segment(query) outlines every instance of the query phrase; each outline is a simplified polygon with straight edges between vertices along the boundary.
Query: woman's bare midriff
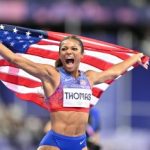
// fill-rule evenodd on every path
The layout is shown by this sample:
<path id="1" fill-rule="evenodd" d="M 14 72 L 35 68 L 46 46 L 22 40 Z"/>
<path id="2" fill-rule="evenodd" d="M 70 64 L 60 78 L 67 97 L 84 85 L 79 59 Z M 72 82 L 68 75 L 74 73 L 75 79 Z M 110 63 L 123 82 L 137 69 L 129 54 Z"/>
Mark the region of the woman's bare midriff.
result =
<path id="1" fill-rule="evenodd" d="M 79 136 L 85 133 L 86 127 L 88 120 L 88 118 L 89 114 L 85 112 L 66 111 L 59 111 L 55 112 L 52 112 L 50 113 L 51 117 L 51 129 L 56 132 L 63 135 L 70 136 Z"/>

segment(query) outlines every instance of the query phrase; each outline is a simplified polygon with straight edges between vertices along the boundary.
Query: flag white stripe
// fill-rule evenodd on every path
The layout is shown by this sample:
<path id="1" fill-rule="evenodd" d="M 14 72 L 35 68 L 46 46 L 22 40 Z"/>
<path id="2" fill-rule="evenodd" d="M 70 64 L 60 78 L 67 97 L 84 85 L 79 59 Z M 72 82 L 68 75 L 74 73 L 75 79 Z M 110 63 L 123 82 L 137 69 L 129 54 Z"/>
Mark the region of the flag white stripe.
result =
<path id="1" fill-rule="evenodd" d="M 113 62 L 115 64 L 121 62 L 122 61 L 124 61 L 116 56 L 109 54 L 107 54 L 99 52 L 92 51 L 86 50 L 85 53 L 87 55 L 92 56 L 105 61 L 112 63 Z"/>
<path id="2" fill-rule="evenodd" d="M 101 84 L 94 85 L 94 87 L 99 88 L 104 91 L 109 87 L 109 84 L 105 83 L 101 83 Z"/>
<path id="3" fill-rule="evenodd" d="M 92 95 L 92 100 L 91 98 L 90 104 L 94 106 L 95 105 L 96 105 L 99 100 L 100 99 Z"/>
<path id="4" fill-rule="evenodd" d="M 44 93 L 42 87 L 39 87 L 31 88 L 19 85 L 18 85 L 11 83 L 3 81 L 2 81 L 4 85 L 15 92 L 17 92 L 18 94 L 18 92 L 22 94 L 26 94 L 31 93 L 31 92 L 37 94 L 35 93 L 40 94 Z"/>
<path id="5" fill-rule="evenodd" d="M 55 61 L 56 60 L 52 59 L 45 58 L 38 56 L 27 54 L 23 54 L 19 53 L 20 56 L 21 54 L 21 56 L 26 58 L 36 63 L 45 64 L 53 65 L 54 67 L 55 62 Z"/>
<path id="6" fill-rule="evenodd" d="M 40 40 L 44 42 L 45 40 L 47 42 L 59 44 L 60 42 L 55 40 L 45 39 Z"/>
<path id="7" fill-rule="evenodd" d="M 12 71 L 12 72 L 9 70 L 17 69 L 15 67 L 7 66 L 3 66 L 1 67 L 0 68 L 0 72 L 8 74 L 8 71 L 10 76 L 11 75 L 13 75 L 21 77 L 25 77 L 25 78 L 33 80 L 39 82 L 41 82 L 39 79 L 33 76 L 21 69 L 19 69 L 19 71 L 16 75 L 16 73 Z"/>
<path id="8" fill-rule="evenodd" d="M 33 44 L 29 47 L 38 48 L 44 50 L 58 52 L 59 50 L 59 46 L 55 45 L 43 45 Z"/>
<path id="9" fill-rule="evenodd" d="M 88 43 L 99 46 L 102 46 L 106 48 L 106 47 L 111 48 L 116 48 L 116 47 L 106 44 L 92 41 L 84 39 L 82 39 L 83 42 Z"/>
<path id="10" fill-rule="evenodd" d="M 4 59 L 0 54 L 0 60 Z"/>

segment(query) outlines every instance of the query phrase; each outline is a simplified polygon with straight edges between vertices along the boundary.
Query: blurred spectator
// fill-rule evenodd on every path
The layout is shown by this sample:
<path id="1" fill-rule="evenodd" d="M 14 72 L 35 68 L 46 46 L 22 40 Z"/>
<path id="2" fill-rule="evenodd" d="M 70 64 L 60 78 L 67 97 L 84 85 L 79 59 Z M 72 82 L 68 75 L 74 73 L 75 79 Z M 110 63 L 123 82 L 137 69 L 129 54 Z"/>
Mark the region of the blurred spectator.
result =
<path id="1" fill-rule="evenodd" d="M 100 134 L 101 124 L 100 115 L 100 111 L 95 107 L 93 107 L 90 111 L 89 119 L 89 123 L 88 124 L 86 134 L 87 132 L 87 143 L 89 150 L 101 150 L 100 139 Z"/>
<path id="2" fill-rule="evenodd" d="M 41 119 L 34 116 L 25 116 L 25 114 L 21 107 L 19 105 L 15 104 L 5 107 L 1 102 L 0 107 L 0 144 L 1 150 L 35 150 L 38 142 L 39 142 L 42 134 L 43 123 Z"/>

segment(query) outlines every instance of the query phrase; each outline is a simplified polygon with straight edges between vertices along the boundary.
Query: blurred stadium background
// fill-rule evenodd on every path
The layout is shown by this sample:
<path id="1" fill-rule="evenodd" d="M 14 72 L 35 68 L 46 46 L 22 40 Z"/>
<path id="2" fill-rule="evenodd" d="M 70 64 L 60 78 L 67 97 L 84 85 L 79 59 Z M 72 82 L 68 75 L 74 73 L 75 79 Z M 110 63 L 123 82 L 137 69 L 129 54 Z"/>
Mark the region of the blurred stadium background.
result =
<path id="1" fill-rule="evenodd" d="M 140 51 L 150 56 L 150 0 L 117 0 L 113 1 L 109 0 L 108 1 L 104 0 L 0 0 L 0 23 L 10 24 L 37 29 L 50 30 L 58 32 L 66 32 L 76 34 L 93 38 L 120 45 Z M 104 150 L 150 150 L 150 69 L 146 70 L 141 67 L 139 67 L 125 75 L 116 82 L 111 85 L 111 86 L 103 95 L 100 102 L 95 106 L 101 111 L 101 128 L 100 135 L 101 139 L 100 142 Z M 14 95 L 14 94 L 4 87 L 2 83 L 0 83 L 0 150 L 35 150 L 39 142 L 43 135 L 43 129 L 45 124 L 49 118 L 48 112 L 39 107 L 34 104 L 19 100 Z"/>

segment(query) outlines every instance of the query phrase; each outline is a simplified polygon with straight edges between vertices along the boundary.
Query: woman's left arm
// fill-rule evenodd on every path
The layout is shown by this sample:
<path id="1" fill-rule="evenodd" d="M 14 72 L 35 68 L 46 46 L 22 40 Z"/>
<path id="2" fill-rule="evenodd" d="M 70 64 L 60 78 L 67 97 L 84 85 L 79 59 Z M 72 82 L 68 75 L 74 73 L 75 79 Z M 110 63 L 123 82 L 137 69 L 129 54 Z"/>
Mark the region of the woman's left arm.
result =
<path id="1" fill-rule="evenodd" d="M 140 63 L 139 64 L 141 63 L 141 58 L 144 56 L 143 53 L 137 53 L 139 54 L 135 54 L 129 58 L 120 63 L 117 64 L 113 66 L 107 70 L 100 72 L 90 71 L 92 70 L 87 71 L 86 74 L 91 84 L 92 85 L 93 85 L 105 82 L 106 80 L 110 80 L 114 79 L 125 72 L 127 69 L 136 63 Z"/>

